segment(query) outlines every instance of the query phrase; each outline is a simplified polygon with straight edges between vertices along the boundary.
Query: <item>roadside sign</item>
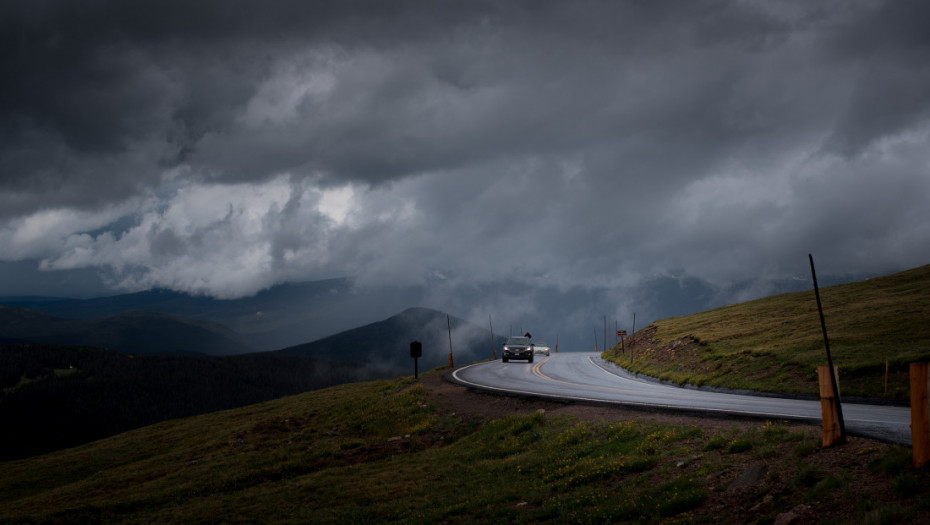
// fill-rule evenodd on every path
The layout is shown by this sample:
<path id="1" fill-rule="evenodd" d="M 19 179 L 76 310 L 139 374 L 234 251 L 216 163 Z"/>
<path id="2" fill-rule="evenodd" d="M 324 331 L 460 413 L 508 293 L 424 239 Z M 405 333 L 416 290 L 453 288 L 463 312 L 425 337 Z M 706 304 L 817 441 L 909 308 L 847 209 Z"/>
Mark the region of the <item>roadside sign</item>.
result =
<path id="1" fill-rule="evenodd" d="M 422 355 L 422 343 L 418 341 L 412 341 L 410 344 L 410 356 L 414 359 L 415 371 L 415 379 L 418 379 L 418 360 Z"/>
<path id="2" fill-rule="evenodd" d="M 625 330 L 618 330 L 617 332 L 617 336 L 620 337 L 627 336 L 627 331 Z"/>

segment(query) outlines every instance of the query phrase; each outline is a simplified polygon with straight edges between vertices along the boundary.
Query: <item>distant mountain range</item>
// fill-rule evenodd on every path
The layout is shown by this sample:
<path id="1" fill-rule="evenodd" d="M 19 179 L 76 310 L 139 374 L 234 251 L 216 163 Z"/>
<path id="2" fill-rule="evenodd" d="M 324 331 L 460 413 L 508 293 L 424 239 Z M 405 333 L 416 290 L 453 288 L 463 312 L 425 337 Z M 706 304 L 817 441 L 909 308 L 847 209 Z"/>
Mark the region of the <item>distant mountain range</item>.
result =
<path id="1" fill-rule="evenodd" d="M 353 291 L 349 279 L 331 279 L 318 281 L 282 284 L 263 291 L 253 296 L 239 299 L 217 299 L 161 289 L 90 299 L 78 299 L 39 297 L 0 297 L 0 304 L 33 309 L 56 317 L 70 319 L 102 319 L 133 312 L 147 312 L 188 319 L 190 323 L 200 321 L 222 325 L 237 334 L 239 343 L 254 351 L 275 350 L 312 341 L 382 319 L 417 303 L 415 295 L 393 291 L 377 291 L 360 296 Z"/>
<path id="2" fill-rule="evenodd" d="M 192 318 L 153 312 L 133 311 L 96 319 L 68 318 L 58 317 L 30 308 L 0 305 L 0 343 L 25 343 L 82 346 L 110 349 L 126 353 L 180 355 L 235 355 L 256 352 L 256 348 L 234 331 L 218 323 Z M 385 320 L 344 331 L 331 336 L 278 350 L 276 354 L 305 356 L 344 362 L 413 368 L 408 346 L 416 339 L 423 344 L 423 355 L 418 364 L 424 369 L 447 364 L 451 341 L 453 356 L 460 364 L 490 357 L 505 339 L 498 337 L 493 343 L 489 331 L 439 311 L 422 308 L 410 308 Z M 190 307 L 182 298 L 174 297 L 168 301 Z M 111 304 L 103 308 L 90 310 L 98 312 L 113 312 Z M 126 307 L 138 306 L 140 301 L 126 301 Z"/>
<path id="3" fill-rule="evenodd" d="M 0 305 L 0 343 L 27 343 L 84 346 L 141 354 L 171 354 L 234 355 L 256 351 L 242 337 L 223 326 L 215 323 L 159 313 L 143 312 L 128 312 L 98 319 L 69 319 L 53 316 L 33 309 Z"/>
<path id="4" fill-rule="evenodd" d="M 111 321 L 90 330 L 103 332 L 86 343 L 124 349 L 118 340 L 151 341 L 149 348 L 167 348 L 172 352 L 182 352 L 178 344 L 160 340 L 171 333 L 184 334 L 200 348 L 191 351 L 207 354 L 233 354 L 245 351 L 274 351 L 315 342 L 319 344 L 304 350 L 317 354 L 334 352 L 322 348 L 324 338 L 337 337 L 325 344 L 347 339 L 342 333 L 381 322 L 415 304 L 447 312 L 466 312 L 480 319 L 492 314 L 497 334 L 518 333 L 528 330 L 542 340 L 559 343 L 562 350 L 593 350 L 594 341 L 611 342 L 614 328 L 632 330 L 632 317 L 639 328 L 661 318 L 675 317 L 764 296 L 810 288 L 809 278 L 740 283 L 723 288 L 687 275 L 665 274 L 649 278 L 630 288 L 612 291 L 505 283 L 457 286 L 441 281 L 419 286 L 356 286 L 347 278 L 280 284 L 247 298 L 219 299 L 160 289 L 91 299 L 40 297 L 0 297 L 0 304 L 35 310 L 63 320 Z M 30 338 L 40 342 L 74 341 L 68 337 L 51 337 L 90 331 L 59 321 L 45 338 Z M 146 312 L 146 316 L 162 314 L 181 324 L 170 329 L 164 328 L 167 319 L 122 317 L 134 312 Z M 821 286 L 854 280 L 851 276 L 832 278 L 828 275 L 821 277 Z M 16 339 L 13 328 L 0 326 L 0 339 Z M 449 347 L 447 342 L 438 341 L 429 348 Z M 448 350 L 436 350 L 443 364 Z M 476 353 L 482 358 L 491 354 L 489 349 Z M 159 326 L 163 326 L 146 332 L 142 325 Z M 377 336 L 362 338 L 367 342 L 381 339 Z M 410 345 L 399 337 L 394 344 Z M 194 327 L 204 331 L 194 338 Z M 154 351 L 141 347 L 136 352 Z M 358 354 L 360 350 L 345 351 Z"/>
<path id="5" fill-rule="evenodd" d="M 331 334 L 327 329 L 335 325 L 346 329 L 364 322 L 351 323 L 351 313 L 344 311 L 343 300 L 348 294 L 349 284 L 345 279 L 328 280 L 280 285 L 248 298 L 225 300 L 160 289 L 91 299 L 78 299 L 35 297 L 0 297 L 0 304 L 34 309 L 56 317 L 71 319 L 100 319 L 123 315 L 129 312 L 144 312 L 188 319 L 190 323 L 198 321 L 222 325 L 236 333 L 240 343 L 252 351 L 271 350 L 309 341 Z M 349 323 L 338 322 L 342 318 L 349 318 Z M 359 316 L 365 320 L 363 311 Z"/>

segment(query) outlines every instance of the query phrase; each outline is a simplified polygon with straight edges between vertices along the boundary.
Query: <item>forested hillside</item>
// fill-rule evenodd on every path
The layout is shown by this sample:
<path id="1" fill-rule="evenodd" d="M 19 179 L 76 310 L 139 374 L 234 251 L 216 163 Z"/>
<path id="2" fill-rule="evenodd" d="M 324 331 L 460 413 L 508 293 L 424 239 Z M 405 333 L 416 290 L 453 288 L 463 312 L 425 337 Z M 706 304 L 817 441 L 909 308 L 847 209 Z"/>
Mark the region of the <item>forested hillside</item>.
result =
<path id="1" fill-rule="evenodd" d="M 20 458 L 80 444 L 160 421 L 242 406 L 342 383 L 398 376 L 401 372 L 384 367 L 335 362 L 309 357 L 266 354 L 214 357 L 134 355 L 83 347 L 22 344 L 0 345 L 0 420 L 4 423 L 0 436 L 0 460 Z"/>

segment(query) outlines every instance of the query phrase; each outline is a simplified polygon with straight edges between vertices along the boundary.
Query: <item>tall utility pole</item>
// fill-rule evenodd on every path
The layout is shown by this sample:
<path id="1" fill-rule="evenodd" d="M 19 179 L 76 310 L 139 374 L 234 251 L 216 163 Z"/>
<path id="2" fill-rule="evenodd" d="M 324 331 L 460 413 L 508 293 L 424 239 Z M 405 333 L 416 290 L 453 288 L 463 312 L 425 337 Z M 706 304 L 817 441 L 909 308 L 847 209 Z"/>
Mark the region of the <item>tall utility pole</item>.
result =
<path id="1" fill-rule="evenodd" d="M 603 348 L 604 348 L 606 352 L 607 348 L 607 317 L 605 314 L 604 319 L 604 327 L 603 336 L 604 344 Z"/>

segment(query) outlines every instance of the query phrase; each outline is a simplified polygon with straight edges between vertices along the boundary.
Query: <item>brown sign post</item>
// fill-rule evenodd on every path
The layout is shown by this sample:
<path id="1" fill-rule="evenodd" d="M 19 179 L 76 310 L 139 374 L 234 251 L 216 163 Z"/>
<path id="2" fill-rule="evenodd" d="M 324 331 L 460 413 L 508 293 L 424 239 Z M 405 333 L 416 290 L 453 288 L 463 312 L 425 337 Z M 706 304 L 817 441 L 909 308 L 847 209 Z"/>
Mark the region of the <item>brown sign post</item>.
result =
<path id="1" fill-rule="evenodd" d="M 625 353 L 625 349 L 623 337 L 627 335 L 627 331 L 625 330 L 617 330 L 617 337 L 619 337 L 621 346 L 621 353 Z"/>
<path id="2" fill-rule="evenodd" d="M 410 356 L 414 359 L 415 371 L 415 379 L 418 379 L 418 360 L 422 355 L 422 344 L 418 341 L 414 341 L 410 343 Z"/>

